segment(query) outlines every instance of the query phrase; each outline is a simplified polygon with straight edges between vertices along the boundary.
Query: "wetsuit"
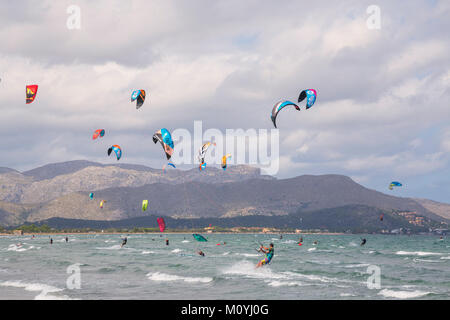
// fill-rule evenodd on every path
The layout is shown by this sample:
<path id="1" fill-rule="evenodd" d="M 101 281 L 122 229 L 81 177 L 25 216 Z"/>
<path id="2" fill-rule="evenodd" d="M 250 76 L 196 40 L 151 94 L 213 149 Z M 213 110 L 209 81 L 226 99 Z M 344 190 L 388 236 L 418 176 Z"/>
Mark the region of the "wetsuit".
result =
<path id="1" fill-rule="evenodd" d="M 362 241 L 361 246 L 365 244 L 366 243 L 366 239 L 362 239 Z"/>
<path id="2" fill-rule="evenodd" d="M 127 238 L 124 238 L 121 246 L 124 247 L 122 246 L 126 245 L 127 241 Z"/>

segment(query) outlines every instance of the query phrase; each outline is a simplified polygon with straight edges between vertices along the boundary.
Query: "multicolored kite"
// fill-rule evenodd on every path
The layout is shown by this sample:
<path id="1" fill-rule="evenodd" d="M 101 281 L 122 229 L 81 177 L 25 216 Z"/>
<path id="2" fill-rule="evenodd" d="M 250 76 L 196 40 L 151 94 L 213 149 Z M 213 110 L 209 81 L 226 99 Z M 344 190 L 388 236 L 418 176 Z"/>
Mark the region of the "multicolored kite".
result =
<path id="1" fill-rule="evenodd" d="M 108 156 L 110 155 L 113 150 L 116 154 L 117 160 L 119 160 L 120 159 L 122 155 L 122 151 L 120 147 L 121 146 L 115 145 L 114 145 L 108 149 Z"/>
<path id="2" fill-rule="evenodd" d="M 105 133 L 105 130 L 103 129 L 97 129 L 99 130 L 95 130 L 92 138 L 94 140 L 98 138 L 99 137 L 103 137 Z"/>
<path id="3" fill-rule="evenodd" d="M 287 106 L 293 106 L 299 111 L 300 111 L 300 107 L 294 103 L 286 100 L 287 101 L 281 101 L 277 102 L 273 108 L 271 115 L 271 119 L 276 129 L 277 128 L 276 123 L 276 119 L 278 114 L 281 110 Z"/>
<path id="4" fill-rule="evenodd" d="M 27 85 L 26 88 L 26 104 L 32 103 L 35 99 L 37 94 L 38 86 L 39 85 Z"/>
<path id="5" fill-rule="evenodd" d="M 159 141 L 161 144 L 165 152 L 168 161 L 170 159 L 173 153 L 174 144 L 170 133 L 167 129 L 163 128 L 162 129 L 156 132 L 153 136 L 153 141 L 155 144 Z"/>
<path id="6" fill-rule="evenodd" d="M 141 90 L 136 90 L 132 92 L 131 98 L 131 102 L 137 100 L 136 105 L 136 109 L 139 109 L 143 104 L 145 100 L 146 95 L 145 90 Z"/>
<path id="7" fill-rule="evenodd" d="M 312 107 L 316 100 L 317 96 L 317 91 L 314 89 L 306 89 L 301 92 L 298 99 L 298 102 L 300 102 L 304 100 L 306 97 L 306 109 L 308 109 L 311 107 Z"/>

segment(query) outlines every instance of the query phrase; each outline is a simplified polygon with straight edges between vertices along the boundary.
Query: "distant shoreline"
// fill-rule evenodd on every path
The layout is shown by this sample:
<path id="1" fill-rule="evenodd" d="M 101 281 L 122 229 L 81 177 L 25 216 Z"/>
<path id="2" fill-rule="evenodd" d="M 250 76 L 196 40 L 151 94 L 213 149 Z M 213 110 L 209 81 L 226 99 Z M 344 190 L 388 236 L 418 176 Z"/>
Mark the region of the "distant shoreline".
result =
<path id="1" fill-rule="evenodd" d="M 162 233 L 144 232 L 78 232 L 73 233 L 55 232 L 50 233 L 23 233 L 22 235 L 10 233 L 0 233 L 0 236 L 29 236 L 36 235 L 34 236 L 43 235 L 99 235 L 106 234 L 115 235 L 132 234 L 141 235 L 148 234 L 152 235 L 185 234 L 192 234 L 197 232 L 166 232 Z M 318 233 L 307 233 L 281 232 L 283 233 L 278 232 L 274 233 L 275 232 L 218 232 L 210 233 L 200 232 L 205 235 L 222 234 L 256 234 L 279 235 L 281 234 L 286 235 L 347 235 L 352 235 L 345 233 Z"/>

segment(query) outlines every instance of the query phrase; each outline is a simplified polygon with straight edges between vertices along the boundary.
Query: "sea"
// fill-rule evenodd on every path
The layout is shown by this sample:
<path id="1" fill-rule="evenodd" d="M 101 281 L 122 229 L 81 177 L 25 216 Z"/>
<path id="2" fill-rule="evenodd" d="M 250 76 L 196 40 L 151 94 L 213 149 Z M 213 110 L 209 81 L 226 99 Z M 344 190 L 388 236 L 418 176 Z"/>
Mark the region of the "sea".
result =
<path id="1" fill-rule="evenodd" d="M 302 300 L 306 299 L 349 300 L 410 300 L 414 299 L 437 300 L 450 300 L 450 239 L 437 236 L 413 235 L 340 235 L 304 234 L 302 246 L 298 245 L 300 234 L 223 234 L 204 234 L 208 242 L 197 242 L 191 234 L 69 234 L 67 243 L 64 235 L 0 236 L 0 300 L 52 300 L 67 299 L 86 300 L 135 299 L 158 300 Z M 257 269 L 255 265 L 265 256 L 257 250 L 261 244 L 267 246 L 273 242 L 275 254 L 270 264 Z M 122 238 L 127 236 L 128 240 L 125 246 L 121 248 Z M 361 238 L 367 238 L 366 245 L 360 246 Z M 198 249 L 205 253 L 204 257 L 197 254 Z"/>

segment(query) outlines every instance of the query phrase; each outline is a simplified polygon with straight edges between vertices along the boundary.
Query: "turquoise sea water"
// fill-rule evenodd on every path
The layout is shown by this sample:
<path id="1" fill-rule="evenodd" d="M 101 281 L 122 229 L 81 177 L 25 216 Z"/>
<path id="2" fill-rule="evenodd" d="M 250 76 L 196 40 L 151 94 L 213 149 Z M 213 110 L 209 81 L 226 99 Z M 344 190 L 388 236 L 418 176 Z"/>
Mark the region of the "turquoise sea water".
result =
<path id="1" fill-rule="evenodd" d="M 303 235 L 303 246 L 296 245 L 300 235 L 284 235 L 280 240 L 279 235 L 263 234 L 204 234 L 209 242 L 198 242 L 189 234 L 166 234 L 162 237 L 158 234 L 129 234 L 127 246 L 120 248 L 121 235 L 95 234 L 89 235 L 69 235 L 69 243 L 65 242 L 63 235 L 52 235 L 54 242 L 50 245 L 48 236 L 4 236 L 0 237 L 0 299 L 168 299 L 172 300 L 195 299 L 378 299 L 450 299 L 450 239 L 439 240 L 437 236 L 344 235 Z M 264 257 L 256 251 L 259 241 L 266 245 L 273 241 L 275 248 L 275 255 L 270 265 L 257 269 L 253 266 Z M 368 289 L 367 280 L 371 275 L 367 270 L 380 267 L 380 288 Z M 68 266 L 79 265 L 80 290 L 67 284 L 67 280 L 77 278 L 68 272 Z M 368 238 L 367 245 L 360 246 L 360 237 Z M 202 249 L 207 256 L 203 257 L 196 254 L 197 249 Z M 170 242 L 168 247 L 165 243 L 166 236 Z"/>

